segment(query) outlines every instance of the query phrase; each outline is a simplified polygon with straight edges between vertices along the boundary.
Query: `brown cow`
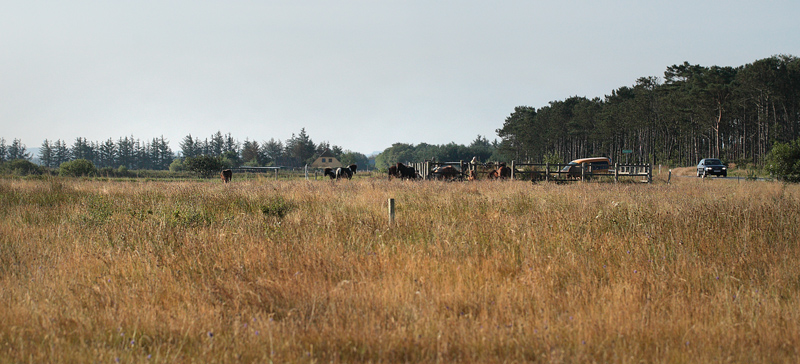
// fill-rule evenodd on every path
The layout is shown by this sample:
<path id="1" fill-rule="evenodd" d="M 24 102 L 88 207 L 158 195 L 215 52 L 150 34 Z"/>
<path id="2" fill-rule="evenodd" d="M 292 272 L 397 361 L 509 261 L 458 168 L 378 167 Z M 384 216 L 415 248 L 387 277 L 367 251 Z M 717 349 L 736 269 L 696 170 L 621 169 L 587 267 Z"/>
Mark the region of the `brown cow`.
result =
<path id="1" fill-rule="evenodd" d="M 393 166 L 389 166 L 388 171 L 388 177 L 390 181 L 393 177 L 398 178 L 400 177 L 397 171 L 397 166 L 395 165 L 391 165 Z"/>
<path id="2" fill-rule="evenodd" d="M 232 179 L 232 170 L 228 169 L 221 171 L 221 178 L 223 181 L 223 183 L 229 183 Z"/>

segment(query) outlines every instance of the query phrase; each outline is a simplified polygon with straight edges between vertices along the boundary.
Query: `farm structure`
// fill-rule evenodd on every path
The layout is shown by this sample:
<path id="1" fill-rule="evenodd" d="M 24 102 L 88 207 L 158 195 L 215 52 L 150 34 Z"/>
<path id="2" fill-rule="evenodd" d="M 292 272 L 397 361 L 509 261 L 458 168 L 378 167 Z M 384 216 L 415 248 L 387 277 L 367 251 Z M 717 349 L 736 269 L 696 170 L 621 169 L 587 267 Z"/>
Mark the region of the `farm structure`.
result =
<path id="1" fill-rule="evenodd" d="M 600 171 L 593 171 L 591 163 L 583 163 L 576 169 L 563 170 L 571 165 L 565 164 L 535 163 L 519 163 L 513 160 L 510 164 L 510 179 L 517 180 L 564 182 L 585 181 L 604 177 L 617 182 L 622 178 L 638 178 L 640 182 L 648 183 L 652 182 L 652 164 L 614 164 L 613 169 L 604 169 Z M 463 161 L 451 162 L 426 161 L 417 163 L 408 163 L 407 165 L 416 169 L 422 179 L 429 180 L 438 180 L 459 181 L 475 179 L 486 179 L 489 174 L 500 169 L 505 163 L 492 162 L 484 163 L 472 163 Z M 454 170 L 458 173 L 450 173 Z"/>

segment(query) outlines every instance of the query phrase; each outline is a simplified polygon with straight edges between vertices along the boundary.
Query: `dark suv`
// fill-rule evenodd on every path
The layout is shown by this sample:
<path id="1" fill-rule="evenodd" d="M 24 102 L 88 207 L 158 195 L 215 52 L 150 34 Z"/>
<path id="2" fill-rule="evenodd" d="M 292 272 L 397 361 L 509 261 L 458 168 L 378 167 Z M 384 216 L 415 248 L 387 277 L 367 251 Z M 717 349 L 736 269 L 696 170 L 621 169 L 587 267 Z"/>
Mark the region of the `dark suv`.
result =
<path id="1" fill-rule="evenodd" d="M 713 175 L 727 177 L 727 168 L 719 159 L 713 158 L 706 158 L 701 160 L 697 166 L 697 176 L 701 177 Z"/>

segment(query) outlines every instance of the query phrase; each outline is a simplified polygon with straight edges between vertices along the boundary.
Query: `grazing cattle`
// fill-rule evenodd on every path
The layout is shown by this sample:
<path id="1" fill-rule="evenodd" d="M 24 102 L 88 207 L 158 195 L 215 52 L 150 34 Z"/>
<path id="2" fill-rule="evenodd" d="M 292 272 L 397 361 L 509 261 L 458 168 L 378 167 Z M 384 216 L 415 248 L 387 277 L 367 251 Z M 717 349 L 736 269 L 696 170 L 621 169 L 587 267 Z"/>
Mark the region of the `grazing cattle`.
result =
<path id="1" fill-rule="evenodd" d="M 443 166 L 435 168 L 431 172 L 434 178 L 441 180 L 451 180 L 461 176 L 461 172 L 453 166 L 447 165 L 449 166 Z"/>
<path id="2" fill-rule="evenodd" d="M 357 170 L 357 164 L 353 164 L 345 168 L 340 167 L 335 169 L 329 167 L 324 169 L 324 175 L 330 177 L 330 179 L 343 179 L 341 178 L 351 179 L 353 174 L 355 174 Z"/>
<path id="3" fill-rule="evenodd" d="M 395 165 L 393 165 L 388 168 L 388 177 L 390 181 L 393 177 L 397 178 L 400 178 L 399 173 L 398 175 L 397 166 Z"/>
<path id="4" fill-rule="evenodd" d="M 351 164 L 351 165 L 345 168 L 337 168 L 336 173 L 336 178 L 339 179 L 344 178 L 351 179 L 353 174 L 355 174 L 357 170 L 357 165 L 355 164 Z"/>
<path id="5" fill-rule="evenodd" d="M 507 179 L 511 178 L 511 168 L 507 167 L 505 163 L 500 163 L 498 168 L 494 170 L 489 172 L 487 176 L 490 179 Z"/>
<path id="6" fill-rule="evenodd" d="M 228 169 L 221 171 L 221 178 L 223 181 L 223 183 L 227 183 L 231 181 L 232 179 L 232 170 Z"/>
<path id="7" fill-rule="evenodd" d="M 397 173 L 401 179 L 413 179 L 417 178 L 417 173 L 414 167 L 405 166 L 404 164 L 398 162 L 396 165 Z"/>

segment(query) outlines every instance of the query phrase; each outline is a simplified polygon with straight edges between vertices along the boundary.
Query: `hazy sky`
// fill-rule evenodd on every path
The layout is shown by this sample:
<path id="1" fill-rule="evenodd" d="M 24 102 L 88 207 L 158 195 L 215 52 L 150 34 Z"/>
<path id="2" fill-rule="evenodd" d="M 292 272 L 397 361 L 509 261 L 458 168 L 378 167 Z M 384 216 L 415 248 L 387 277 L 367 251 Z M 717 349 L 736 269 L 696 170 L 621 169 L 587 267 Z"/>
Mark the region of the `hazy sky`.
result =
<path id="1" fill-rule="evenodd" d="M 632 85 L 639 76 L 662 76 L 667 66 L 687 62 L 700 65 L 738 66 L 777 54 L 800 55 L 800 1 L 684 1 L 438 1 L 434 0 L 312 1 L 143 1 L 12 1 L 0 0 L 0 138 L 21 140 L 30 148 L 40 146 L 44 139 L 72 142 L 79 136 L 96 142 L 129 135 L 146 141 L 164 135 L 177 153 L 180 140 L 188 134 L 205 139 L 218 130 L 239 140 L 287 139 L 304 128 L 316 143 L 324 141 L 366 154 L 386 149 L 393 143 L 468 144 L 479 134 L 491 140 L 516 105 L 539 107 L 571 96 L 602 97 L 618 87 Z"/>

